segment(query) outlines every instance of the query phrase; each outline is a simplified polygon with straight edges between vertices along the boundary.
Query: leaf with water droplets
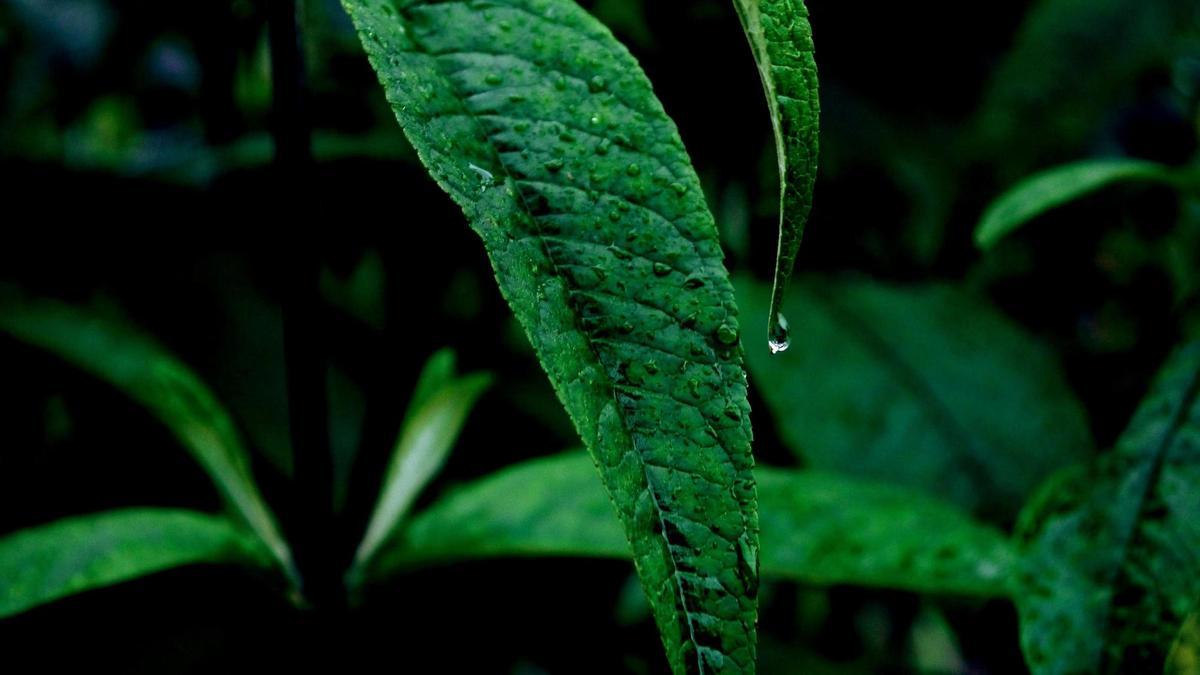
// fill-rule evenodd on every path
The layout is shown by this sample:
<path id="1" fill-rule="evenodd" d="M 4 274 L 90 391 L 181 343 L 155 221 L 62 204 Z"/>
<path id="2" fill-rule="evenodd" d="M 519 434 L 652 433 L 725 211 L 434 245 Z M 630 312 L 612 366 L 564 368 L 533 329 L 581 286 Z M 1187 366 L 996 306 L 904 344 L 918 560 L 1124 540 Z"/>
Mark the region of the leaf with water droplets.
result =
<path id="1" fill-rule="evenodd" d="M 723 263 L 716 228 L 682 141 L 635 60 L 601 24 L 570 0 L 412 1 L 343 0 L 399 121 L 429 172 L 460 206 L 490 256 L 499 283 L 597 466 L 635 552 L 634 558 L 675 672 L 750 672 L 754 671 L 757 571 L 747 560 L 757 559 L 757 520 L 746 390 L 733 293 Z M 495 183 L 481 190 L 477 169 L 491 173 Z"/>
<path id="2" fill-rule="evenodd" d="M 782 313 L 785 291 L 793 269 L 811 207 L 817 170 L 819 135 L 819 87 L 812 32 L 804 0 L 733 0 L 750 44 L 764 87 L 774 132 L 781 185 L 780 206 L 780 227 L 773 294 L 769 312 L 768 344 L 772 353 L 784 352 L 790 344 L 787 322 Z"/>
<path id="3" fill-rule="evenodd" d="M 924 593 L 993 596 L 1005 595 L 1016 559 L 1007 537 L 996 529 L 976 522 L 953 506 L 906 488 L 827 473 L 758 467 L 755 471 L 758 480 L 763 544 L 760 555 L 748 544 L 740 554 L 750 566 L 760 557 L 763 577 L 815 585 L 845 584 L 900 589 Z M 462 560 L 506 556 L 540 556 L 629 557 L 631 551 L 586 455 L 574 452 L 522 462 L 450 492 L 414 518 L 382 551 L 370 575 L 377 582 L 401 570 Z"/>
<path id="4" fill-rule="evenodd" d="M 1200 597 L 1200 341 L 1181 348 L 1168 362 L 1113 451 L 1091 466 L 1066 472 L 1047 484 L 1023 514 L 1019 532 L 1026 549 L 1018 586 L 1017 603 L 1022 622 L 1022 646 L 1031 669 L 1036 674 L 1163 672 L 1170 651 Z"/>

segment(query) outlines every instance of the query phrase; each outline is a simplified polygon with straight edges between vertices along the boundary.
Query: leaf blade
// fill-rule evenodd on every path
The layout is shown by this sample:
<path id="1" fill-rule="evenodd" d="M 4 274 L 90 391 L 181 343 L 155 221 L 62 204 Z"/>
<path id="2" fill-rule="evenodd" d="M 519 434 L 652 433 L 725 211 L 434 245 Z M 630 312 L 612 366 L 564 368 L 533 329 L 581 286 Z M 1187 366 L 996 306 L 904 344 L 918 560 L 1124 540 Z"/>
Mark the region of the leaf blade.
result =
<path id="1" fill-rule="evenodd" d="M 975 240 L 978 247 L 986 250 L 1017 229 L 1046 212 L 1086 196 L 1118 182 L 1161 182 L 1173 184 L 1177 179 L 1176 173 L 1167 167 L 1154 162 L 1123 158 L 1106 160 L 1086 160 L 1052 168 L 1024 179 L 990 204 L 976 227 Z"/>
<path id="2" fill-rule="evenodd" d="M 785 294 L 812 205 L 818 162 L 820 102 L 815 50 L 805 0 L 734 0 L 734 4 L 752 49 L 764 87 L 775 139 L 780 182 L 780 230 L 768 329 L 769 345 L 773 352 L 787 349 L 789 332 L 782 311 Z"/>
<path id="3" fill-rule="evenodd" d="M 204 563 L 229 563 L 268 567 L 274 562 L 271 555 L 256 539 L 224 518 L 187 510 L 171 509 L 133 508 L 67 518 L 46 525 L 25 529 L 0 538 L 0 577 L 5 581 L 0 587 L 0 618 L 11 616 L 70 595 L 119 583 L 180 566 Z"/>
<path id="4" fill-rule="evenodd" d="M 1113 672 L 1161 672 L 1171 646 L 1200 597 L 1200 538 L 1195 526 L 1200 500 L 1195 488 L 1197 473 L 1194 451 L 1200 431 L 1200 343 L 1192 343 L 1179 349 L 1168 361 L 1113 452 L 1091 466 L 1076 470 L 1049 484 L 1024 515 L 1022 531 L 1026 549 L 1017 604 L 1022 621 L 1022 647 L 1034 673 Z"/>
<path id="5" fill-rule="evenodd" d="M 807 316 L 805 328 L 792 337 L 799 348 L 777 356 L 749 351 L 747 357 L 752 379 L 772 413 L 784 443 L 812 468 L 845 473 L 924 489 L 977 513 L 1008 520 L 1021 502 L 1054 470 L 1086 458 L 1092 448 L 1086 416 L 1064 379 L 1053 354 L 979 299 L 948 285 L 893 286 L 862 280 L 832 281 L 812 279 L 793 285 L 790 301 Z M 765 310 L 768 290 L 748 276 L 736 279 L 741 307 L 750 312 Z"/>
<path id="6" fill-rule="evenodd" d="M 388 466 L 377 503 L 354 559 L 354 567 L 349 574 L 350 579 L 357 579 L 359 567 L 367 564 L 383 542 L 393 533 L 425 486 L 442 468 L 475 403 L 491 384 L 491 375 L 477 374 L 459 378 L 453 377 L 451 364 L 448 371 L 445 357 L 436 357 L 430 361 L 429 377 L 420 380 Z M 439 377 L 438 370 L 445 376 L 444 382 L 434 383 L 433 378 Z"/>
<path id="7" fill-rule="evenodd" d="M 461 207 L 489 253 L 499 284 L 595 461 L 637 553 L 635 559 L 675 672 L 753 672 L 757 531 L 748 412 L 734 301 L 712 219 L 681 140 L 637 63 L 603 26 L 569 0 L 508 0 L 483 3 L 343 0 L 402 127 L 435 180 Z"/>
<path id="8" fill-rule="evenodd" d="M 763 577 L 818 585 L 849 584 L 934 593 L 992 596 L 1007 594 L 1008 573 L 1016 559 L 1003 533 L 973 521 L 953 507 L 907 489 L 825 473 L 756 468 L 759 487 L 763 544 L 761 561 Z M 402 569 L 469 559 L 508 556 L 561 556 L 629 559 L 630 552 L 611 507 L 583 453 L 568 453 L 526 461 L 456 489 L 416 516 L 383 551 L 371 575 L 376 582 Z"/>
<path id="9" fill-rule="evenodd" d="M 165 425 L 209 476 L 223 498 L 256 535 L 260 537 L 293 583 L 297 578 L 291 554 L 272 513 L 259 492 L 251 473 L 249 457 L 232 418 L 201 379 L 187 366 L 146 335 L 131 326 L 93 312 L 48 300 L 5 301 L 0 312 L 0 330 L 27 344 L 45 350 L 117 388 L 147 410 Z"/>

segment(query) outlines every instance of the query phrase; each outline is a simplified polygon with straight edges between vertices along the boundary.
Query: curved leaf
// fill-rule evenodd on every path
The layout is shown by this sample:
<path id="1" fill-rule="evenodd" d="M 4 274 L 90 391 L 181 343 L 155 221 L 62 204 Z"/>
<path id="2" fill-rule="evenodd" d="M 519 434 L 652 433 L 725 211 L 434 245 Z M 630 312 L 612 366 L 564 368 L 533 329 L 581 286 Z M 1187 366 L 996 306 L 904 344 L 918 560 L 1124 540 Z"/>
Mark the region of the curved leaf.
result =
<path id="1" fill-rule="evenodd" d="M 137 508 L 126 509 L 70 518 L 16 532 L 0 539 L 0 617 L 7 617 L 73 594 L 119 583 L 179 566 L 208 563 L 229 563 L 268 567 L 272 564 L 271 554 L 249 533 L 224 518 L 186 510 Z"/>
<path id="2" fill-rule="evenodd" d="M 976 512 L 1006 520 L 1049 473 L 1087 457 L 1091 444 L 1084 413 L 1068 387 L 1052 354 L 982 301 L 951 287 L 937 285 L 894 287 L 863 281 L 834 283 L 812 280 L 794 287 L 789 301 L 806 316 L 805 329 L 792 336 L 796 349 L 775 357 L 749 350 L 748 357 L 752 378 L 770 409 L 785 443 L 813 468 L 838 471 L 923 488 Z M 767 288 L 749 278 L 738 278 L 739 304 L 751 313 L 767 306 Z"/>
<path id="3" fill-rule="evenodd" d="M 1025 179 L 989 205 L 975 231 L 975 242 L 981 248 L 989 248 L 1002 238 L 1031 220 L 1056 207 L 1063 205 L 1118 182 L 1156 182 L 1177 183 L 1177 174 L 1171 169 L 1158 163 L 1124 158 L 1126 159 L 1086 160 L 1053 168 Z"/>
<path id="4" fill-rule="evenodd" d="M 1022 646 L 1033 673 L 1161 673 L 1169 650 L 1200 597 L 1200 446 L 1200 342 L 1179 349 L 1165 367 L 1113 451 L 1089 469 L 1072 471 L 1049 483 L 1023 515 L 1022 535 L 1027 542 L 1017 598 L 1022 624 Z"/>
<path id="5" fill-rule="evenodd" d="M 1009 572 L 1015 561 L 1008 539 L 998 531 L 975 522 L 951 506 L 906 489 L 829 474 L 757 468 L 762 529 L 761 571 L 767 577 L 817 585 L 848 584 L 893 588 L 924 592 L 986 596 L 1006 594 Z M 612 508 L 583 453 L 567 453 L 559 456 L 523 462 L 455 490 L 412 519 L 411 524 L 383 549 L 372 575 L 378 580 L 405 568 L 466 559 L 505 556 L 564 556 L 629 558 L 630 552 Z"/>
<path id="6" fill-rule="evenodd" d="M 781 314 L 787 283 L 791 274 L 811 207 L 818 160 L 820 102 L 812 33 L 804 0 L 734 0 L 734 4 L 750 43 L 763 82 L 774 131 L 781 186 L 780 209 L 780 232 L 768 332 L 771 351 L 783 351 L 788 345 L 787 323 Z"/>
<path id="7" fill-rule="evenodd" d="M 488 252 L 500 285 L 587 447 L 618 510 L 675 672 L 752 672 L 755 656 L 757 530 L 748 409 L 734 301 L 713 221 L 673 121 L 667 117 L 636 61 L 602 25 L 569 0 L 406 1 L 343 0 L 402 127 L 430 173 L 460 206 Z"/>
<path id="8" fill-rule="evenodd" d="M 384 479 L 379 498 L 363 539 L 355 555 L 354 567 L 347 577 L 356 583 L 359 567 L 367 563 L 400 523 L 421 491 L 442 468 L 475 402 L 491 384 L 491 375 L 479 374 L 458 378 L 453 377 L 453 355 L 449 352 L 441 352 L 430 361 L 420 379 Z"/>
<path id="9" fill-rule="evenodd" d="M 0 330 L 23 342 L 52 353 L 122 391 L 161 421 L 209 475 L 223 498 L 267 546 L 292 581 L 296 579 L 290 549 L 280 533 L 274 517 L 257 488 L 251 472 L 249 458 L 232 419 L 214 395 L 194 372 L 146 335 L 132 327 L 87 311 L 49 300 L 5 302 L 0 308 Z"/>

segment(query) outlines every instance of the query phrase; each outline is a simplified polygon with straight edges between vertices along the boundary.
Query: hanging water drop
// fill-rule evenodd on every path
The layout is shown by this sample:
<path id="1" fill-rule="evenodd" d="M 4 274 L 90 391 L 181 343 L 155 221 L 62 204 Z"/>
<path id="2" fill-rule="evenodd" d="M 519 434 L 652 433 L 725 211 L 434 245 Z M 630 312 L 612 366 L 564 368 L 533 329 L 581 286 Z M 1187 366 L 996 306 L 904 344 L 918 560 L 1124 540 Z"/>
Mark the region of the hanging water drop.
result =
<path id="1" fill-rule="evenodd" d="M 772 354 L 780 353 L 788 349 L 790 345 L 790 339 L 787 320 L 782 313 L 777 310 L 773 310 L 768 328 L 768 345 Z"/>

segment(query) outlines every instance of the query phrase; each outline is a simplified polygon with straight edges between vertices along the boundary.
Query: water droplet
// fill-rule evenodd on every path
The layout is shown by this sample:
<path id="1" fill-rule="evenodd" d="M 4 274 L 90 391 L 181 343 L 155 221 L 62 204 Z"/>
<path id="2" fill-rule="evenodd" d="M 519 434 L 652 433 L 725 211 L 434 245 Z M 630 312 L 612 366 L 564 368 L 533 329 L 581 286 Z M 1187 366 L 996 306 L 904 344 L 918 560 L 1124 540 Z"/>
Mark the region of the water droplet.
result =
<path id="1" fill-rule="evenodd" d="M 679 195 L 681 196 L 685 195 L 688 191 L 688 187 L 681 183 L 676 182 L 671 184 L 671 188 Z"/>
<path id="2" fill-rule="evenodd" d="M 669 275 L 672 270 L 671 266 L 661 262 L 656 262 L 653 266 L 653 271 L 655 275 L 661 277 Z"/>
<path id="3" fill-rule="evenodd" d="M 557 158 L 546 161 L 544 165 L 547 170 L 551 172 L 557 172 L 561 171 L 564 167 L 564 160 Z"/>
<path id="4" fill-rule="evenodd" d="M 631 177 L 635 177 L 641 174 L 641 166 L 635 163 L 632 163 L 627 166 L 626 171 L 627 175 Z"/>
<path id="5" fill-rule="evenodd" d="M 600 141 L 596 146 L 595 149 L 596 154 L 603 156 L 608 154 L 612 143 L 609 139 L 605 138 Z"/>
<path id="6" fill-rule="evenodd" d="M 482 189 L 486 190 L 486 189 L 494 184 L 494 175 L 490 172 L 472 163 L 468 163 L 468 168 L 480 176 L 481 180 Z"/>
<path id="7" fill-rule="evenodd" d="M 736 343 L 738 338 L 738 332 L 736 327 L 730 324 L 722 324 L 717 331 L 717 338 L 719 342 L 725 345 L 732 345 Z"/>
<path id="8" fill-rule="evenodd" d="M 768 344 L 772 354 L 775 354 L 786 350 L 790 347 L 788 324 L 787 320 L 782 313 L 775 312 L 771 318 L 768 330 L 769 334 Z"/>
<path id="9" fill-rule="evenodd" d="M 598 93 L 605 90 L 607 87 L 607 82 L 602 76 L 596 75 L 589 80 L 588 84 L 589 90 L 593 93 Z"/>
<path id="10" fill-rule="evenodd" d="M 490 73 L 485 76 L 485 83 L 489 85 L 495 86 L 500 84 L 503 82 L 503 78 L 498 74 L 494 73 Z"/>

